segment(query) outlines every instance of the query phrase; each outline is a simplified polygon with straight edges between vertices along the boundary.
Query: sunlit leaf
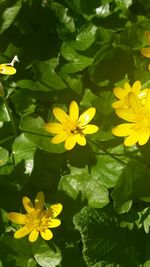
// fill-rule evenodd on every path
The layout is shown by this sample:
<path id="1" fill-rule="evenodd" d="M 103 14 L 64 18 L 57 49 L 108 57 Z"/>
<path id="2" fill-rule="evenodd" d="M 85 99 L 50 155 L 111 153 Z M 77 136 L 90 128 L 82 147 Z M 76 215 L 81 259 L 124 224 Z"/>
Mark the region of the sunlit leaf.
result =
<path id="1" fill-rule="evenodd" d="M 3 13 L 2 16 L 2 20 L 0 24 L 0 31 L 1 33 L 7 29 L 12 23 L 20 10 L 22 5 L 22 1 L 21 0 L 17 0 L 16 2 L 15 0 L 15 4 L 11 6 L 9 5 L 9 1 L 2 1 L 0 4 L 0 8 L 3 8 L 3 3 L 4 3 L 6 8 Z"/>
<path id="2" fill-rule="evenodd" d="M 34 257 L 36 261 L 40 266 L 45 267 L 54 267 L 58 266 L 58 265 L 61 261 L 61 253 L 59 249 L 54 245 L 48 246 L 44 241 L 40 241 L 36 243 L 35 243 L 33 247 L 33 249 Z"/>
<path id="3" fill-rule="evenodd" d="M 84 170 L 77 171 L 79 170 L 72 170 L 72 173 L 64 176 L 61 180 L 59 186 L 59 190 L 65 191 L 68 195 L 74 199 L 76 199 L 80 196 L 82 201 L 88 200 L 87 201 L 89 206 L 93 207 L 98 208 L 105 206 L 109 201 L 108 195 L 108 191 L 96 177 L 89 175 L 87 171 L 83 169 Z"/>
<path id="4" fill-rule="evenodd" d="M 64 152 L 65 148 L 64 150 L 63 144 L 57 145 L 51 143 L 51 139 L 49 134 L 46 131 L 44 127 L 45 127 L 45 123 L 41 117 L 35 118 L 29 116 L 25 116 L 21 121 L 20 127 L 24 133 L 25 137 L 28 139 L 39 148 L 49 152 L 56 153 L 60 153 Z"/>

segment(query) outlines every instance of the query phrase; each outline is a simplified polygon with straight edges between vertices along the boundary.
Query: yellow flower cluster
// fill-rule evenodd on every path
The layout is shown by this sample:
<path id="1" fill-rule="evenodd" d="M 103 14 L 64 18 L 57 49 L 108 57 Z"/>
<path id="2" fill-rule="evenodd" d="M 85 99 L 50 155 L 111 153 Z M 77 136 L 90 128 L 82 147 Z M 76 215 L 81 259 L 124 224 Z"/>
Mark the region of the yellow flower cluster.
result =
<path id="1" fill-rule="evenodd" d="M 143 145 L 147 143 L 150 137 L 150 89 L 148 88 L 142 89 L 140 81 L 135 81 L 131 88 L 129 83 L 125 83 L 123 88 L 117 87 L 114 88 L 114 95 L 119 99 L 113 103 L 112 106 L 115 109 L 116 115 L 127 122 L 122 124 L 118 125 L 112 129 L 112 133 L 117 136 L 122 137 L 126 137 L 124 141 L 125 146 L 131 146 L 137 143 L 140 145 Z"/>
<path id="2" fill-rule="evenodd" d="M 49 228 L 53 228 L 57 227 L 61 224 L 60 220 L 55 218 L 61 213 L 62 209 L 62 205 L 59 203 L 52 205 L 47 209 L 44 208 L 44 196 L 43 192 L 38 192 L 37 197 L 36 195 L 34 206 L 31 201 L 28 197 L 23 197 L 23 206 L 27 213 L 25 214 L 24 214 L 13 212 L 8 213 L 8 219 L 15 223 L 23 226 L 18 230 L 14 233 L 14 237 L 17 238 L 21 238 L 29 234 L 29 241 L 31 242 L 35 242 L 40 234 L 43 239 L 48 240 L 52 239 L 53 235 L 53 234 Z"/>

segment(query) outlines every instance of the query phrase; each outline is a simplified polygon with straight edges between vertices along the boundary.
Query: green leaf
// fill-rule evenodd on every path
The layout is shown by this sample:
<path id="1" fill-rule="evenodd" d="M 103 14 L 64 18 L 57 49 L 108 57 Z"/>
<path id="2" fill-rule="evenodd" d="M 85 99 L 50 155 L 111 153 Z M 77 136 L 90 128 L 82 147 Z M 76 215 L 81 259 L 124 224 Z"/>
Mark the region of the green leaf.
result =
<path id="1" fill-rule="evenodd" d="M 100 145 L 98 154 L 96 157 L 96 164 L 93 165 L 91 171 L 91 175 L 93 175 L 99 179 L 106 188 L 110 188 L 116 185 L 117 182 L 125 167 L 125 163 L 127 159 L 125 156 L 123 156 L 124 149 L 122 145 L 114 148 L 106 149 L 104 148 L 103 150 L 103 146 Z"/>
<path id="2" fill-rule="evenodd" d="M 18 240 L 11 237 L 7 235 L 4 235 L 1 240 L 0 245 L 1 251 L 4 258 L 5 263 L 6 261 L 6 266 L 11 266 L 11 262 L 15 262 L 17 264 L 12 266 L 27 267 L 34 267 L 33 262 L 34 262 L 31 257 L 32 257 L 32 252 L 30 243 L 26 240 L 28 239 L 22 239 Z M 31 264 L 32 262 L 32 266 Z"/>
<path id="3" fill-rule="evenodd" d="M 78 74 L 74 74 L 74 77 L 72 73 L 72 76 L 65 73 L 62 73 L 62 76 L 69 88 L 70 88 L 76 93 L 79 95 L 81 94 L 83 88 L 82 75 Z"/>
<path id="4" fill-rule="evenodd" d="M 150 267 L 150 260 L 147 260 L 144 264 L 144 266 L 142 267 Z"/>
<path id="5" fill-rule="evenodd" d="M 53 267 L 58 266 L 58 265 L 61 261 L 61 253 L 59 249 L 54 245 L 52 244 L 48 245 L 46 242 L 39 238 L 34 244 L 30 243 L 27 238 L 23 238 L 19 240 L 10 237 L 5 235 L 2 239 L 0 243 L 1 252 L 5 255 L 7 263 L 7 264 L 12 261 L 12 260 L 16 262 L 16 266 L 23 267 L 32 267 L 37 266 L 35 262 L 39 264 L 39 266 L 46 267 Z M 7 256 L 6 258 L 6 254 L 7 252 Z"/>
<path id="6" fill-rule="evenodd" d="M 122 8 L 120 9 L 129 8 L 131 6 L 133 1 L 131 0 L 116 0 L 115 3 L 116 1 L 117 8 Z"/>
<path id="7" fill-rule="evenodd" d="M 106 91 L 108 92 L 102 92 L 99 97 L 98 97 L 93 100 L 93 104 L 96 108 L 97 112 L 98 112 L 104 115 L 108 115 L 113 112 L 113 110 L 111 106 L 114 99 L 114 97 L 111 91 Z"/>
<path id="8" fill-rule="evenodd" d="M 121 207 L 126 201 L 132 200 L 135 198 L 139 198 L 144 200 L 146 198 L 150 197 L 150 171 L 148 167 L 143 163 L 139 161 L 135 160 L 130 160 L 119 179 L 112 193 L 112 197 L 114 201 L 114 205 L 119 212 Z"/>
<path id="9" fill-rule="evenodd" d="M 75 73 L 83 70 L 87 67 L 92 64 L 93 59 L 92 58 L 82 57 L 84 56 L 79 56 L 79 58 L 75 61 L 72 63 L 65 64 L 62 68 L 61 71 L 67 73 Z"/>
<path id="10" fill-rule="evenodd" d="M 12 147 L 13 151 L 12 152 L 14 156 L 15 163 L 16 165 L 22 161 L 23 160 L 25 161 L 26 171 L 25 173 L 31 174 L 34 164 L 34 154 L 36 150 L 36 148 L 34 144 L 30 140 L 25 137 L 24 133 L 21 134 L 21 135 L 16 138 L 14 142 Z"/>
<path id="11" fill-rule="evenodd" d="M 115 46 L 125 45 L 132 48 L 132 49 L 137 50 L 138 50 L 138 57 L 139 62 L 140 60 L 142 65 L 141 56 L 140 58 L 141 53 L 139 50 L 140 49 L 146 45 L 148 45 L 147 40 L 145 37 L 145 31 L 147 31 L 149 23 L 149 21 L 145 16 L 141 22 L 140 20 L 135 23 L 131 24 L 129 22 L 129 27 L 126 27 L 126 29 L 120 33 L 118 37 L 115 41 Z M 126 13 L 126 10 L 125 11 Z M 136 54 L 135 55 L 136 57 Z M 135 70 L 136 72 L 136 69 Z"/>
<path id="12" fill-rule="evenodd" d="M 26 79 L 22 79 L 24 80 L 19 80 L 17 83 L 17 87 L 28 90 L 34 91 L 38 91 L 49 92 L 50 90 L 50 88 L 37 81 L 28 80 Z"/>
<path id="13" fill-rule="evenodd" d="M 33 113 L 36 107 L 35 102 L 36 100 L 32 97 L 29 95 L 29 92 L 21 91 L 17 91 L 17 92 L 13 94 L 11 98 L 15 106 L 16 110 L 16 111 L 19 115 L 23 115 Z"/>
<path id="14" fill-rule="evenodd" d="M 0 167 L 5 165 L 7 163 L 9 155 L 9 152 L 5 149 L 1 147 L 0 148 Z"/>
<path id="15" fill-rule="evenodd" d="M 141 260 L 141 256 L 145 249 L 139 240 L 143 232 L 135 231 L 130 231 L 125 229 L 121 229 L 118 225 L 116 216 L 109 205 L 102 209 L 92 209 L 88 207 L 83 208 L 73 219 L 75 226 L 80 232 L 83 244 L 83 255 L 85 260 L 88 267 L 104 267 L 108 266 L 117 267 L 136 267 L 140 265 Z"/>
<path id="16" fill-rule="evenodd" d="M 92 104 L 94 100 L 95 100 L 96 96 L 89 88 L 86 88 L 84 94 L 82 98 L 82 101 L 80 103 L 81 106 L 85 106 L 86 108 L 91 106 L 91 102 Z"/>
<path id="17" fill-rule="evenodd" d="M 72 43 L 73 47 L 78 50 L 82 51 L 86 50 L 94 43 L 96 34 L 97 28 L 95 25 L 91 24 L 86 24 L 88 25 L 84 25 L 80 30 L 76 36 L 76 39 L 74 43 Z"/>
<path id="18" fill-rule="evenodd" d="M 8 111 L 5 104 L 4 104 L 2 99 L 0 99 L 0 121 L 2 122 L 6 122 L 10 121 L 10 117 L 9 116 Z"/>
<path id="19" fill-rule="evenodd" d="M 1 163 L 4 165 L 1 166 L 0 167 L 0 175 L 8 175 L 13 171 L 15 166 L 14 165 L 13 159 L 12 154 L 11 156 L 7 158 L 7 161 L 6 158 L 4 159 L 5 163 L 3 164 L 3 162 Z M 8 152 L 4 152 L 4 154 L 6 153 Z"/>
<path id="20" fill-rule="evenodd" d="M 51 8 L 55 13 L 58 19 L 59 23 L 63 24 L 69 32 L 75 32 L 75 25 L 73 17 L 69 16 L 68 8 L 65 7 L 59 3 L 55 2 L 50 2 L 50 6 Z M 61 32 L 61 29 L 60 30 Z"/>
<path id="21" fill-rule="evenodd" d="M 98 17 L 108 17 L 106 16 L 110 15 L 110 7 L 109 3 L 104 3 L 104 4 L 96 8 L 96 13 Z"/>
<path id="22" fill-rule="evenodd" d="M 61 72 L 70 73 L 75 73 L 81 71 L 92 64 L 93 60 L 93 58 L 84 56 L 77 53 L 74 48 L 67 43 L 63 43 L 62 47 L 61 48 L 61 53 L 65 60 L 70 61 L 70 63 L 64 64 L 61 69 Z"/>
<path id="23" fill-rule="evenodd" d="M 150 210 L 148 206 L 147 208 L 145 208 L 141 213 L 140 211 L 141 218 L 141 222 L 143 225 L 144 231 L 147 233 L 149 233 L 150 223 Z"/>
<path id="24" fill-rule="evenodd" d="M 3 12 L 2 16 L 2 20 L 0 24 L 0 33 L 1 33 L 7 29 L 13 22 L 15 18 L 19 12 L 21 8 L 22 4 L 22 1 L 20 0 L 16 1 L 14 5 L 12 6 L 10 6 L 9 1 L 5 1 L 7 0 L 0 2 L 0 9 L 3 8 L 3 2 L 5 2 L 5 10 Z"/>
<path id="25" fill-rule="evenodd" d="M 45 125 L 45 123 L 41 117 L 35 118 L 29 117 L 31 116 L 27 116 L 22 118 L 20 126 L 21 130 L 24 131 L 24 136 L 28 139 L 39 148 L 52 153 L 61 153 L 65 151 L 63 144 L 57 145 L 51 143 L 50 135 L 46 131 L 44 127 Z"/>
<path id="26" fill-rule="evenodd" d="M 40 266 L 45 267 L 56 267 L 60 263 L 62 258 L 61 257 L 61 253 L 60 251 L 55 245 L 51 244 L 49 246 L 42 240 L 37 240 L 39 241 L 35 243 L 32 248 L 33 248 L 34 257 L 36 261 Z"/>
<path id="27" fill-rule="evenodd" d="M 56 73 L 54 64 L 54 60 L 52 58 L 51 60 L 45 61 L 41 62 L 43 61 L 35 62 L 37 63 L 33 65 L 33 69 L 36 77 L 36 79 L 38 82 L 39 86 L 43 86 L 48 88 L 50 92 L 53 89 L 57 90 L 61 90 L 65 88 L 66 88 L 66 84 L 65 84 L 60 76 Z"/>
<path id="28" fill-rule="evenodd" d="M 37 267 L 36 261 L 32 258 L 31 258 L 28 260 L 27 267 Z"/>
<path id="29" fill-rule="evenodd" d="M 3 97 L 4 95 L 4 89 L 2 83 L 0 81 L 0 97 Z"/>
<path id="30" fill-rule="evenodd" d="M 102 87 L 104 83 L 105 84 L 114 83 L 124 78 L 126 74 L 133 70 L 132 69 L 134 65 L 133 58 L 131 52 L 129 48 L 120 47 L 118 48 L 114 47 L 113 48 L 111 44 L 107 44 L 100 48 L 99 52 L 95 55 L 92 67 L 90 72 L 91 76 L 91 78 L 97 85 Z M 121 68 L 119 67 L 122 66 Z"/>
<path id="31" fill-rule="evenodd" d="M 109 203 L 108 192 L 107 190 L 97 178 L 93 175 L 89 175 L 86 169 L 81 169 L 80 171 L 76 168 L 72 168 L 71 173 L 71 174 L 63 176 L 59 184 L 59 190 L 65 191 L 65 193 L 74 199 L 77 199 L 80 195 L 81 197 L 82 202 L 83 201 L 87 200 L 89 206 L 97 208 L 100 208 L 104 206 Z"/>

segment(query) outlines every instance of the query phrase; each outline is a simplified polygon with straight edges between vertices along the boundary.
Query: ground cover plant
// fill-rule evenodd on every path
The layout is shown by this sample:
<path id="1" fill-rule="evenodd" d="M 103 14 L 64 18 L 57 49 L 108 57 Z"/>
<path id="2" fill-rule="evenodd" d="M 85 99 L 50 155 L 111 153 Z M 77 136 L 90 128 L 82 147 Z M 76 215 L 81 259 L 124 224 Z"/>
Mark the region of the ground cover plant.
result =
<path id="1" fill-rule="evenodd" d="M 150 267 L 150 125 L 150 1 L 134 0 L 14 0 L 1 0 L 0 5 L 0 191 L 0 267 L 142 267 Z"/>

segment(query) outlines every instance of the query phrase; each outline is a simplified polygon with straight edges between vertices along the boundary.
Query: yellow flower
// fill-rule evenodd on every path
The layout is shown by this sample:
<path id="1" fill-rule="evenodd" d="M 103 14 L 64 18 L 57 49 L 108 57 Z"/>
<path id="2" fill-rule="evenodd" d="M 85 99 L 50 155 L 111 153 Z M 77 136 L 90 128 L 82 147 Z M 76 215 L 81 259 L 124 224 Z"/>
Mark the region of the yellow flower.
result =
<path id="1" fill-rule="evenodd" d="M 119 87 L 115 87 L 113 90 L 114 95 L 120 100 L 115 101 L 112 105 L 112 106 L 114 109 L 123 108 L 129 108 L 128 94 L 131 92 L 137 95 L 141 101 L 143 103 L 148 89 L 146 88 L 141 90 L 141 82 L 139 81 L 135 81 L 133 85 L 131 87 L 130 84 L 127 82 L 126 81 L 123 88 Z"/>
<path id="2" fill-rule="evenodd" d="M 141 49 L 141 53 L 144 57 L 149 58 L 150 58 L 150 47 L 146 47 Z M 150 32 L 148 31 L 146 31 L 145 34 L 146 37 L 149 44 L 150 44 Z M 150 65 L 149 63 L 148 68 L 150 71 Z"/>
<path id="3" fill-rule="evenodd" d="M 35 203 L 34 207 L 31 201 L 28 197 L 23 197 L 23 205 L 27 213 L 25 214 L 24 214 L 13 212 L 8 213 L 8 217 L 13 223 L 24 225 L 24 226 L 15 232 L 14 235 L 15 238 L 21 238 L 29 234 L 29 241 L 32 242 L 36 241 L 40 233 L 41 237 L 46 240 L 50 240 L 53 236 L 53 234 L 49 228 L 53 228 L 58 227 L 61 223 L 60 219 L 55 219 L 55 218 L 62 210 L 62 205 L 59 203 L 50 206 L 49 209 L 44 209 L 44 196 L 43 192 L 39 192 L 36 197 L 35 199 Z"/>
<path id="4" fill-rule="evenodd" d="M 140 145 L 143 145 L 147 143 L 150 137 L 150 89 L 147 93 L 145 100 L 145 105 L 143 106 L 140 101 L 138 97 L 133 93 L 129 93 L 128 100 L 130 105 L 130 109 L 118 109 L 116 110 L 116 114 L 121 118 L 127 121 L 129 123 L 125 123 L 118 125 L 112 129 L 112 133 L 117 136 L 124 137 L 126 137 L 124 142 L 125 146 L 131 146 L 137 143 Z"/>
<path id="5" fill-rule="evenodd" d="M 65 142 L 65 149 L 67 150 L 71 150 L 76 144 L 77 143 L 82 146 L 86 145 L 86 140 L 85 135 L 88 134 L 92 134 L 98 131 L 99 128 L 95 125 L 91 124 L 88 124 L 93 118 L 96 112 L 96 108 L 92 107 L 88 109 L 83 113 L 79 116 L 79 109 L 78 104 L 74 101 L 72 101 L 69 107 L 69 115 L 64 111 L 56 106 L 53 110 L 53 111 L 55 118 L 61 123 L 46 123 L 45 126 L 46 130 L 51 133 L 57 135 L 51 139 L 53 140 L 51 140 L 53 144 L 57 144 L 63 142 Z"/>
<path id="6" fill-rule="evenodd" d="M 11 75 L 15 74 L 16 73 L 16 69 L 13 67 L 15 62 L 17 62 L 15 61 L 19 62 L 19 60 L 17 56 L 16 55 L 10 63 L 6 63 L 0 64 L 0 74 Z"/>

